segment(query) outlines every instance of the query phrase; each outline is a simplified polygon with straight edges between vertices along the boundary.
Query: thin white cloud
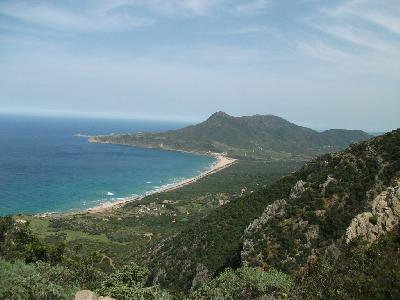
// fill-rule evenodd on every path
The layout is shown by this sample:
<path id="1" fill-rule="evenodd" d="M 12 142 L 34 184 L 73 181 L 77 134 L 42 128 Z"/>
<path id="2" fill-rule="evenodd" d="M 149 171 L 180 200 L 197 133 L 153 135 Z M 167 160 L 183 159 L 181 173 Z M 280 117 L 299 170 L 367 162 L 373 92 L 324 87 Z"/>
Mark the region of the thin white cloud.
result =
<path id="1" fill-rule="evenodd" d="M 397 11 L 400 7 L 400 2 L 394 2 L 390 0 L 375 1 L 367 0 L 348 0 L 338 5 L 326 7 L 319 9 L 317 14 L 307 19 L 305 23 L 317 32 L 312 31 L 298 43 L 298 48 L 307 55 L 321 60 L 328 61 L 338 64 L 350 66 L 356 65 L 359 67 L 362 65 L 377 69 L 390 68 L 390 65 L 399 65 L 396 63 L 400 58 L 400 44 L 396 31 L 397 21 L 400 21 L 400 17 L 394 17 L 393 12 Z"/>
<path id="2" fill-rule="evenodd" d="M 90 0 L 80 3 L 83 9 L 77 10 L 73 10 L 62 6 L 56 2 L 31 2 L 6 0 L 0 2 L 0 15 L 11 17 L 21 21 L 46 27 L 59 30 L 90 32 L 119 32 L 126 31 L 152 24 L 157 21 L 161 17 L 195 17 L 206 16 L 212 13 L 218 9 L 228 9 L 223 0 L 117 0 L 113 1 L 103 0 L 96 1 Z"/>
<path id="3" fill-rule="evenodd" d="M 345 59 L 347 61 L 352 57 L 348 53 L 321 41 L 316 39 L 311 41 L 310 40 L 297 42 L 298 48 L 306 54 L 320 60 L 336 63 L 341 61 L 342 63 Z"/>
<path id="4" fill-rule="evenodd" d="M 256 14 L 264 11 L 268 7 L 269 0 L 232 1 L 224 0 L 148 0 L 144 1 L 138 0 L 137 3 L 140 3 L 149 7 L 153 10 L 168 15 L 200 16 L 207 16 L 217 11 L 228 12 L 241 15 L 246 14 Z"/>
<path id="5" fill-rule="evenodd" d="M 364 0 L 349 0 L 344 3 L 333 10 L 327 11 L 330 15 L 339 17 L 343 17 L 356 18 L 372 23 L 393 33 L 400 34 L 400 1 L 396 0 L 382 0 L 378 1 Z"/>
<path id="6" fill-rule="evenodd" d="M 153 20 L 143 17 L 133 16 L 126 14 L 114 14 L 109 11 L 100 11 L 98 10 L 79 12 L 72 11 L 65 8 L 31 2 L 18 2 L 20 1 L 10 2 L 7 1 L 0 3 L 0 14 L 26 22 L 58 30 L 64 30 L 90 32 L 98 31 L 113 32 L 124 31 L 151 24 Z"/>
<path id="7" fill-rule="evenodd" d="M 250 1 L 246 1 L 246 3 L 239 4 L 234 7 L 234 11 L 241 14 L 254 14 L 259 13 L 263 11 L 268 7 L 269 1 L 267 0 L 252 0 Z"/>
<path id="8" fill-rule="evenodd" d="M 320 25 L 314 24 L 314 27 L 318 29 L 322 32 L 344 41 L 363 48 L 367 48 L 371 49 L 385 52 L 392 53 L 396 52 L 400 50 L 400 44 L 396 42 L 390 42 L 375 32 L 370 30 L 361 29 L 351 25 L 333 24 L 335 25 Z"/>
<path id="9" fill-rule="evenodd" d="M 165 15 L 175 15 L 192 16 L 190 15 L 199 16 L 204 16 L 208 14 L 221 4 L 222 0 L 148 0 L 140 2 L 154 11 L 158 12 Z"/>
<path id="10" fill-rule="evenodd" d="M 396 16 L 392 16 L 387 14 L 379 13 L 364 13 L 362 16 L 368 20 L 397 34 L 400 34 L 400 17 Z"/>
<path id="11" fill-rule="evenodd" d="M 267 26 L 255 25 L 252 25 L 248 26 L 244 26 L 236 28 L 229 29 L 227 30 L 222 30 L 217 32 L 213 32 L 216 34 L 238 35 L 250 34 L 261 33 L 269 32 L 270 31 Z"/>

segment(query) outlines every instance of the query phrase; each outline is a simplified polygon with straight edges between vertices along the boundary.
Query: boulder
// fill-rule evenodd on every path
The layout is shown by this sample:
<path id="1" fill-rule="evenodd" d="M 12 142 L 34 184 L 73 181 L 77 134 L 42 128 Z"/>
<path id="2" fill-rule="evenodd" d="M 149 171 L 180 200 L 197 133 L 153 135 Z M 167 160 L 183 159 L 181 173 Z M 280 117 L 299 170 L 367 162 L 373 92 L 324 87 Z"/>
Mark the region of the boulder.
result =
<path id="1" fill-rule="evenodd" d="M 76 293 L 74 300 L 114 300 L 116 299 L 107 296 L 103 297 L 104 296 L 98 296 L 96 293 L 89 290 L 81 290 Z"/>
<path id="2" fill-rule="evenodd" d="M 74 299 L 77 300 L 98 300 L 98 298 L 97 294 L 89 290 L 82 290 L 77 292 Z"/>

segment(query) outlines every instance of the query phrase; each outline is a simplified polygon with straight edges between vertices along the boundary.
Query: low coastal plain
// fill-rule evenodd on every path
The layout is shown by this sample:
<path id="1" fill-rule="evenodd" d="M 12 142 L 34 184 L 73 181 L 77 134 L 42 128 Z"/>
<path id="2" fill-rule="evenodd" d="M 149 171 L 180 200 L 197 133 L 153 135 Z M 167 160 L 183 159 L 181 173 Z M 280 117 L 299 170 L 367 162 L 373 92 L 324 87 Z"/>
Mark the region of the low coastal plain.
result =
<path id="1" fill-rule="evenodd" d="M 136 195 L 113 201 L 109 201 L 101 204 L 92 208 L 87 209 L 83 211 L 83 213 L 88 213 L 92 214 L 99 213 L 104 213 L 115 208 L 118 208 L 130 202 L 140 200 L 147 196 L 152 194 L 166 192 L 175 190 L 196 182 L 201 179 L 209 175 L 213 174 L 222 170 L 234 164 L 238 159 L 231 158 L 219 153 L 208 153 L 218 160 L 210 166 L 207 170 L 194 177 L 184 179 L 175 183 L 169 184 L 162 187 L 153 191 L 147 192 L 145 195 L 141 196 Z M 69 214 L 78 214 L 82 212 L 76 212 L 74 213 L 66 213 Z M 43 214 L 40 215 L 43 216 Z"/>
<path id="2" fill-rule="evenodd" d="M 113 198 L 113 200 L 104 202 L 96 206 L 87 209 L 61 213 L 48 213 L 48 212 L 36 214 L 35 216 L 40 217 L 45 217 L 57 215 L 62 215 L 67 216 L 72 215 L 87 214 L 98 214 L 105 213 L 113 209 L 119 208 L 131 202 L 140 200 L 147 196 L 158 193 L 166 192 L 175 190 L 194 183 L 203 178 L 209 175 L 213 174 L 222 170 L 236 163 L 237 159 L 228 157 L 225 154 L 209 152 L 204 155 L 209 155 L 216 159 L 216 161 L 210 165 L 210 167 L 196 176 L 188 178 L 183 179 L 173 183 L 163 186 L 152 191 L 147 192 L 143 195 L 134 195 L 126 197 L 120 198 Z"/>

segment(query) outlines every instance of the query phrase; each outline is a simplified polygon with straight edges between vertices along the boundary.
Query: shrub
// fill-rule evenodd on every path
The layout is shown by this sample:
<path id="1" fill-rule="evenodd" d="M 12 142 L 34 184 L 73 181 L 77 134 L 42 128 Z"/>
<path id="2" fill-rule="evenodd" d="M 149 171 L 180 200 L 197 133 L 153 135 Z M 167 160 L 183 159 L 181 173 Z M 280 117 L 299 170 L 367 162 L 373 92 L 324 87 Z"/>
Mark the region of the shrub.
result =
<path id="1" fill-rule="evenodd" d="M 12 217 L 6 216 L 8 217 L 0 217 L 0 256 L 9 260 L 13 260 L 18 259 L 23 260 L 27 263 L 30 263 L 38 261 L 45 261 L 54 264 L 61 262 L 64 257 L 65 244 L 62 241 L 53 245 L 46 243 L 33 234 L 29 226 L 29 222 L 22 223 L 15 221 Z"/>
<path id="2" fill-rule="evenodd" d="M 292 286 L 292 283 L 289 277 L 281 272 L 271 268 L 269 271 L 264 271 L 260 269 L 246 267 L 242 267 L 236 270 L 227 269 L 216 278 L 212 280 L 193 293 L 189 298 L 194 300 L 207 299 L 211 299 L 215 300 L 219 299 L 223 300 L 236 299 L 286 299 Z"/>
<path id="3" fill-rule="evenodd" d="M 378 221 L 378 219 L 376 215 L 374 215 L 369 218 L 369 222 L 374 225 L 376 225 Z"/>
<path id="4" fill-rule="evenodd" d="M 73 279 L 73 277 L 67 269 L 61 266 L 51 266 L 47 263 L 40 262 L 33 264 L 26 264 L 22 261 L 18 260 L 13 263 L 5 261 L 4 259 L 0 258 L 0 299 L 18 300 L 23 299 L 39 300 L 72 299 L 78 289 Z"/>
<path id="5" fill-rule="evenodd" d="M 98 290 L 99 294 L 113 297 L 119 300 L 131 299 L 140 300 L 167 300 L 171 299 L 170 295 L 166 292 L 162 292 L 156 286 L 148 287 L 144 286 L 146 280 L 149 272 L 147 268 L 141 267 L 134 263 L 130 263 L 112 274 L 106 279 L 103 282 Z"/>

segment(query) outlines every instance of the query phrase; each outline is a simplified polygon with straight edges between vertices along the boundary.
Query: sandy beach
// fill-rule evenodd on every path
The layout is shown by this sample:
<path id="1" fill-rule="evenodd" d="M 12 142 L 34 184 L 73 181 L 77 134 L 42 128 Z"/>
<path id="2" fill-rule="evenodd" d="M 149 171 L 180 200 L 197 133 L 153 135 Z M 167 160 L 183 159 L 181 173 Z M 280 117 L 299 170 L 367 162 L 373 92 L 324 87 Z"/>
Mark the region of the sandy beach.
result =
<path id="1" fill-rule="evenodd" d="M 161 189 L 160 192 L 164 192 L 174 190 L 195 182 L 204 177 L 222 170 L 223 169 L 231 165 L 236 162 L 236 159 L 231 158 L 224 156 L 226 155 L 218 154 L 212 154 L 213 156 L 217 158 L 217 162 L 214 164 L 207 170 L 199 175 L 195 177 L 183 180 L 172 185 Z"/>
<path id="2" fill-rule="evenodd" d="M 167 185 L 155 190 L 149 192 L 144 195 L 138 196 L 137 195 L 124 198 L 120 200 L 111 201 L 105 202 L 97 206 L 80 211 L 64 213 L 61 215 L 66 215 L 87 214 L 85 213 L 93 214 L 104 213 L 109 211 L 113 209 L 119 208 L 130 202 L 139 200 L 147 196 L 152 194 L 170 191 L 181 188 L 187 185 L 194 183 L 199 180 L 209 175 L 213 174 L 226 168 L 233 164 L 238 160 L 225 156 L 224 154 L 216 153 L 208 153 L 218 160 L 210 166 L 211 167 L 197 176 L 190 178 L 171 184 Z M 40 214 L 38 216 L 45 217 L 52 214 Z"/>

